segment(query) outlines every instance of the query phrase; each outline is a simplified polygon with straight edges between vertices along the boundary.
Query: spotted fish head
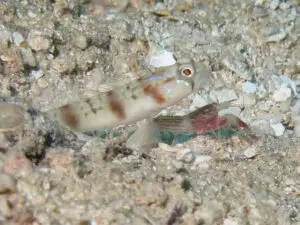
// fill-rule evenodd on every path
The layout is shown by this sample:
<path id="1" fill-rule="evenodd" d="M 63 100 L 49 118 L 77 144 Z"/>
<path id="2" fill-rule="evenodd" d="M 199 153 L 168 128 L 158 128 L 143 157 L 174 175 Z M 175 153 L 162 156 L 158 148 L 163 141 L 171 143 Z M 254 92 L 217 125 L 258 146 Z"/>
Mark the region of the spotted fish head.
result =
<path id="1" fill-rule="evenodd" d="M 197 63 L 191 60 L 182 59 L 176 64 L 177 68 L 176 67 L 178 76 L 177 79 L 185 81 L 187 85 L 191 86 L 193 90 L 197 90 L 204 87 L 209 84 L 211 77 L 212 77 L 210 72 L 206 69 L 204 65 L 200 63 Z"/>

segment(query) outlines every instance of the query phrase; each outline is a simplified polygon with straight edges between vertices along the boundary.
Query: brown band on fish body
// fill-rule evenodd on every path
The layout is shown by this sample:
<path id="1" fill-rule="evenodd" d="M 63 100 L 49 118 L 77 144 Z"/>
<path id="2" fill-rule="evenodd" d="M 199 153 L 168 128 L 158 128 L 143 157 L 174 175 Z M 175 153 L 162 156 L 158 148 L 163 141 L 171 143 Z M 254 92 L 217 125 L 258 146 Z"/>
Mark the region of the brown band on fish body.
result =
<path id="1" fill-rule="evenodd" d="M 161 104 L 166 102 L 167 100 L 165 96 L 161 93 L 158 87 L 160 86 L 158 85 L 149 84 L 145 86 L 143 90 L 145 94 L 153 98 L 157 103 Z M 163 84 L 167 84 L 169 82 L 176 79 L 174 78 L 176 77 L 168 77 L 170 78 L 166 78 L 163 82 Z"/>
<path id="2" fill-rule="evenodd" d="M 79 123 L 76 113 L 75 114 L 69 104 L 66 105 L 61 107 L 61 116 L 64 123 L 73 129 L 75 129 L 76 130 Z"/>
<path id="3" fill-rule="evenodd" d="M 111 91 L 110 90 L 107 94 L 107 95 L 109 102 L 109 106 L 112 112 L 121 120 L 125 119 L 126 118 L 124 106 L 120 100 L 118 98 L 117 94 L 115 92 Z"/>
<path id="4" fill-rule="evenodd" d="M 160 91 L 157 86 L 156 86 L 149 84 L 150 85 L 146 85 L 143 90 L 145 94 L 153 98 L 157 103 L 161 104 L 167 101 L 167 99 L 165 97 Z"/>

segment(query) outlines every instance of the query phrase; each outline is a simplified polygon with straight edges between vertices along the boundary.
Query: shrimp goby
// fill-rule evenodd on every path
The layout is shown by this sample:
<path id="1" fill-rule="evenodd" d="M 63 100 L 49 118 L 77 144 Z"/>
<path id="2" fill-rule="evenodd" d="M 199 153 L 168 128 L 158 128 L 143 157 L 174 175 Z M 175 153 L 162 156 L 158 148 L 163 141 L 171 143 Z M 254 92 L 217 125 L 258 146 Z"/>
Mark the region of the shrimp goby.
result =
<path id="1" fill-rule="evenodd" d="M 210 74 L 203 65 L 191 61 L 183 60 L 182 61 L 168 67 L 162 69 L 158 72 L 151 75 L 140 78 L 129 83 L 118 87 L 110 91 L 100 93 L 96 96 L 67 104 L 55 109 L 51 110 L 47 113 L 49 117 L 54 119 L 74 130 L 81 132 L 93 131 L 103 129 L 110 129 L 122 124 L 126 124 L 134 122 L 150 116 L 158 112 L 167 107 L 176 103 L 190 94 L 194 91 L 206 85 L 210 78 Z"/>

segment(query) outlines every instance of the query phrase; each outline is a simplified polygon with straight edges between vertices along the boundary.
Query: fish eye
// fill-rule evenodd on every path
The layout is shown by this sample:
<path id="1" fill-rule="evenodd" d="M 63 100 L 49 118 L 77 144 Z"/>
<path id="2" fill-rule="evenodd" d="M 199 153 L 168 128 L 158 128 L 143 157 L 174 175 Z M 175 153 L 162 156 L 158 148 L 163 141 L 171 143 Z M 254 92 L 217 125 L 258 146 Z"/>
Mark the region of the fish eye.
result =
<path id="1" fill-rule="evenodd" d="M 180 72 L 182 76 L 188 77 L 192 77 L 194 73 L 194 68 L 190 65 L 184 65 L 180 68 Z"/>

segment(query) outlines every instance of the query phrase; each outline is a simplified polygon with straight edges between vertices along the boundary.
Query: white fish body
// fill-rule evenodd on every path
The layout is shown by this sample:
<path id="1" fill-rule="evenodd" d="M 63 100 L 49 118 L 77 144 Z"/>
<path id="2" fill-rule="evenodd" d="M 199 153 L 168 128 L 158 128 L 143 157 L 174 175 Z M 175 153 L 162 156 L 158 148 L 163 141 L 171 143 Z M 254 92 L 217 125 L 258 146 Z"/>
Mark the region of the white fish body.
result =
<path id="1" fill-rule="evenodd" d="M 93 97 L 71 103 L 52 110 L 47 113 L 50 117 L 55 119 L 74 130 L 84 132 L 105 129 L 109 129 L 122 124 L 126 124 L 134 122 L 152 115 L 173 104 L 179 101 L 206 83 L 209 78 L 209 74 L 203 66 L 197 64 L 196 68 L 194 63 L 177 63 L 156 74 L 133 81 L 126 85 L 121 86 L 117 89 L 101 93 Z"/>

